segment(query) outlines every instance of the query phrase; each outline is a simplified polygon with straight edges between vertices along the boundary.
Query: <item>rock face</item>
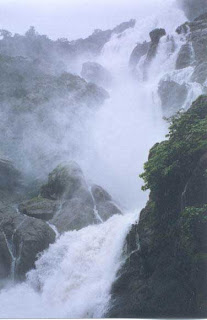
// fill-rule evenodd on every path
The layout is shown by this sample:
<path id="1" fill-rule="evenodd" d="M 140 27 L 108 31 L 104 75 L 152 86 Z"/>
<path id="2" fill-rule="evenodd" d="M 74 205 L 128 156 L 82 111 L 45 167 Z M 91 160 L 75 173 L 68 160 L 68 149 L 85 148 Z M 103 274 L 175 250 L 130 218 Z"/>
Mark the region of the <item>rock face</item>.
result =
<path id="1" fill-rule="evenodd" d="M 207 12 L 207 1 L 205 0 L 177 0 L 178 5 L 183 9 L 188 19 L 191 20 L 195 19 L 195 18 L 204 13 Z"/>
<path id="2" fill-rule="evenodd" d="M 22 215 L 12 208 L 0 209 L 0 238 L 1 244 L 0 255 L 2 258 L 0 262 L 0 277 L 3 278 L 10 276 L 16 279 L 23 279 L 28 271 L 33 268 L 37 258 L 37 254 L 48 248 L 49 244 L 55 242 L 55 232 L 44 222 L 40 220 Z"/>
<path id="3" fill-rule="evenodd" d="M 31 217 L 48 221 L 48 220 L 52 219 L 54 215 L 58 209 L 58 202 L 53 201 L 48 199 L 45 199 L 41 197 L 37 197 L 30 200 L 28 200 L 20 204 L 18 208 L 21 213 Z"/>
<path id="4" fill-rule="evenodd" d="M 152 60 L 156 55 L 158 46 L 161 38 L 166 35 L 166 31 L 164 29 L 160 28 L 161 29 L 155 29 L 151 31 L 149 35 L 151 40 L 150 42 L 146 42 L 146 41 L 141 44 L 139 42 L 132 52 L 130 57 L 129 64 L 130 68 L 133 70 L 135 69 L 137 65 L 141 58 L 142 57 L 146 55 L 146 56 L 143 67 L 144 67 L 144 79 L 146 79 L 147 75 L 147 70 Z"/>
<path id="5" fill-rule="evenodd" d="M 145 208 L 141 211 L 139 223 L 132 226 L 126 240 L 126 260 L 120 271 L 112 289 L 112 296 L 111 307 L 106 316 L 114 318 L 118 317 L 129 318 L 207 318 L 207 279 L 206 275 L 207 265 L 207 158 L 206 130 L 207 120 L 207 96 L 201 96 L 184 115 L 174 123 L 174 130 L 170 135 L 169 140 L 155 145 L 151 150 L 148 162 L 145 167 L 148 171 L 147 180 L 151 190 L 150 199 Z M 169 164 L 164 154 L 167 147 L 169 154 Z M 192 153 L 188 154 L 186 150 L 189 146 Z M 156 172 L 152 170 L 153 162 L 156 167 Z M 159 176 L 159 170 L 164 170 L 161 176 Z M 194 129 L 199 127 L 201 131 L 199 132 Z"/>
<path id="6" fill-rule="evenodd" d="M 184 103 L 187 97 L 188 91 L 187 86 L 184 84 L 181 85 L 171 80 L 161 80 L 159 84 L 158 91 L 158 93 L 160 97 L 162 105 L 163 114 L 166 116 L 171 116 L 177 112 Z"/>
<path id="7" fill-rule="evenodd" d="M 150 32 L 151 44 L 150 42 L 149 50 L 148 50 L 146 59 L 149 63 L 151 61 L 156 54 L 159 42 L 162 37 L 166 35 L 166 31 L 164 29 L 160 28 L 161 29 L 155 29 Z"/>
<path id="8" fill-rule="evenodd" d="M 48 203 L 46 199 L 50 199 L 50 201 L 55 203 L 52 207 L 57 207 L 57 201 L 59 201 L 59 207 L 50 222 L 56 226 L 59 232 L 63 232 L 71 230 L 78 230 L 89 225 L 99 223 L 108 219 L 114 214 L 121 214 L 120 209 L 114 204 L 110 195 L 102 188 L 98 186 L 94 186 L 90 187 L 87 183 L 80 167 L 75 162 L 71 161 L 71 162 L 61 164 L 50 173 L 48 179 L 48 183 L 41 188 L 41 196 L 45 198 L 43 204 Z M 38 210 L 38 214 L 43 216 L 48 213 L 42 206 L 42 213 Z M 53 204 L 49 203 L 50 207 Z"/>
<path id="9" fill-rule="evenodd" d="M 0 158 L 0 189 L 5 189 L 9 191 L 14 191 L 15 189 L 16 188 L 20 186 L 21 182 L 21 176 L 20 172 L 16 169 L 12 163 L 12 162 L 5 158 Z"/>
<path id="10" fill-rule="evenodd" d="M 109 71 L 99 64 L 94 62 L 84 62 L 82 66 L 81 76 L 88 81 L 96 84 L 102 87 L 109 87 L 111 83 L 112 79 L 112 77 Z"/>
<path id="11" fill-rule="evenodd" d="M 147 54 L 149 47 L 149 42 L 146 42 L 146 41 L 142 43 L 138 43 L 132 52 L 130 57 L 129 64 L 129 65 L 132 69 L 136 67 L 141 58 L 142 57 Z"/>
<path id="12" fill-rule="evenodd" d="M 186 35 L 186 43 L 181 48 L 177 58 L 176 67 L 177 69 L 181 69 L 192 65 L 197 67 L 206 61 L 207 49 L 207 14 L 203 14 L 191 22 L 188 22 L 178 28 L 177 27 L 177 32 Z"/>

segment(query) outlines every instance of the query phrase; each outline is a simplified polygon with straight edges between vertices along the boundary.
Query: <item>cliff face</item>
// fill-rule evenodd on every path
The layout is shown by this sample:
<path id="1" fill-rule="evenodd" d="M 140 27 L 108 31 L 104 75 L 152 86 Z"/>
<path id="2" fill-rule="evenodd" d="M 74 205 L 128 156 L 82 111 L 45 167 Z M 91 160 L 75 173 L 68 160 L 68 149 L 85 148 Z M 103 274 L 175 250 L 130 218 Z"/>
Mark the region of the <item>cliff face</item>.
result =
<path id="1" fill-rule="evenodd" d="M 167 140 L 155 145 L 150 152 L 148 161 L 145 165 L 145 170 L 142 176 L 145 182 L 143 189 L 151 189 L 150 198 L 146 206 L 141 212 L 139 224 L 133 226 L 127 238 L 127 259 L 119 273 L 117 281 L 113 284 L 111 309 L 106 316 L 113 317 L 146 317 L 150 318 L 169 317 L 207 317 L 207 278 L 206 274 L 207 266 L 207 141 L 207 96 L 200 96 L 186 113 L 176 115 L 171 121 L 169 134 Z"/>

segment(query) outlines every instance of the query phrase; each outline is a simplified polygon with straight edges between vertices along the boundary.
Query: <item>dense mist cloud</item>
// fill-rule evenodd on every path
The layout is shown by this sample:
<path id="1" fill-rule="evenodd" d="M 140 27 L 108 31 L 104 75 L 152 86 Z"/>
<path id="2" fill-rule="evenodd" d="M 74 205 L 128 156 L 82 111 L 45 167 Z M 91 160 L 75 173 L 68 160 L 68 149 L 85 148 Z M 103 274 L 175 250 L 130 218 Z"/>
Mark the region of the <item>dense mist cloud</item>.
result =
<path id="1" fill-rule="evenodd" d="M 0 0 L 0 27 L 9 30 L 14 33 L 25 33 L 29 26 L 34 25 L 39 33 L 48 35 L 49 37 L 54 39 L 62 37 L 66 37 L 71 40 L 82 37 L 87 37 L 95 28 L 105 29 L 112 28 L 116 25 L 122 22 L 130 19 L 139 17 L 139 19 L 149 13 L 149 9 L 152 12 L 153 7 L 156 8 L 158 4 L 162 3 L 168 5 L 175 0 L 111 0 L 61 0 L 57 1 L 53 0 L 46 0 L 42 1 L 38 0 Z"/>

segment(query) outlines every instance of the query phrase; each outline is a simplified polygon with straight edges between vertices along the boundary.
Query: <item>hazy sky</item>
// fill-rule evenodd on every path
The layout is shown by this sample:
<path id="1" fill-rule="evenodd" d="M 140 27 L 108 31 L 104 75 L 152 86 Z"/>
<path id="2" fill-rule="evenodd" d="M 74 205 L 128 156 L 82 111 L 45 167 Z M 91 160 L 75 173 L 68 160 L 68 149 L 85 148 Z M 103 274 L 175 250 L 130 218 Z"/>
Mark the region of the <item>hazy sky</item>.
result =
<path id="1" fill-rule="evenodd" d="M 61 37 L 66 37 L 71 40 L 81 37 L 87 37 L 96 28 L 104 29 L 111 28 L 124 21 L 141 16 L 147 11 L 148 6 L 151 6 L 161 1 L 159 0 L 0 0 L 0 27 L 6 29 L 7 29 L 13 33 L 24 33 L 31 25 L 35 26 L 38 32 L 42 34 L 46 34 L 50 37 L 54 39 Z M 161 0 L 163 1 L 170 1 L 168 0 Z"/>

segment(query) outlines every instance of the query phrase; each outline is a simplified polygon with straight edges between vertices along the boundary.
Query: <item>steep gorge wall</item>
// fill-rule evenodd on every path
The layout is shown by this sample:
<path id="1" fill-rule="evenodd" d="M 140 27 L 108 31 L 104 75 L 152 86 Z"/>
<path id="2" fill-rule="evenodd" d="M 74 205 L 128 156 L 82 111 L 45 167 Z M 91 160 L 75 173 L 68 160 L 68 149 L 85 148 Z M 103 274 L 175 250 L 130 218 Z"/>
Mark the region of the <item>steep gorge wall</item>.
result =
<path id="1" fill-rule="evenodd" d="M 145 187 L 151 190 L 150 199 L 145 207 L 141 212 L 139 224 L 133 226 L 127 238 L 127 259 L 119 273 L 118 280 L 114 283 L 112 291 L 112 302 L 111 309 L 108 313 L 109 317 L 157 318 L 166 317 L 207 317 L 207 311 L 207 279 L 206 275 L 207 265 L 207 144 L 206 136 L 207 128 L 207 97 L 201 95 L 187 112 L 174 118 L 171 123 L 169 139 L 153 147 L 150 152 L 148 161 L 145 165 L 145 172 L 143 176 L 146 183 Z"/>

